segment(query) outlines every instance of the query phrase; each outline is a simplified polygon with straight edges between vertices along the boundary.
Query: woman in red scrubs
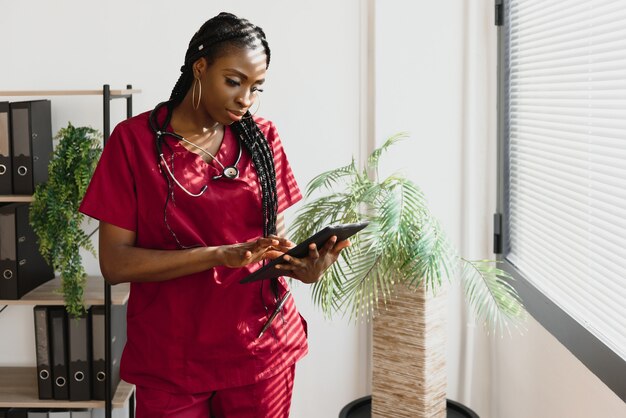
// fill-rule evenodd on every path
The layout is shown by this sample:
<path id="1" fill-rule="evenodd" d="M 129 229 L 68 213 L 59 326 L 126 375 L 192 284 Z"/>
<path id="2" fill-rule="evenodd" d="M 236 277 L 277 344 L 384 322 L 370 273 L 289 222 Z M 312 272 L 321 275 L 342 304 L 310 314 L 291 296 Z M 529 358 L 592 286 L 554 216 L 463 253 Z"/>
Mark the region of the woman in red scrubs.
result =
<path id="1" fill-rule="evenodd" d="M 271 53 L 262 29 L 232 14 L 222 13 L 206 22 L 191 39 L 180 76 L 169 100 L 149 111 L 118 124 L 110 138 L 79 210 L 100 221 L 100 266 L 105 279 L 112 284 L 132 282 L 127 317 L 127 341 L 121 361 L 121 378 L 137 386 L 137 418 L 262 417 L 276 418 L 289 416 L 295 362 L 307 353 L 306 323 L 297 310 L 283 278 L 240 285 L 238 281 L 260 267 L 263 260 L 270 259 L 294 246 L 282 234 L 282 212 L 302 198 L 274 124 L 250 112 L 265 79 Z M 332 238 L 319 250 L 312 245 L 307 259 L 288 258 L 282 268 L 290 271 L 290 276 L 306 283 L 314 283 L 349 243 Z M 273 312 L 279 312 L 262 332 Z"/>

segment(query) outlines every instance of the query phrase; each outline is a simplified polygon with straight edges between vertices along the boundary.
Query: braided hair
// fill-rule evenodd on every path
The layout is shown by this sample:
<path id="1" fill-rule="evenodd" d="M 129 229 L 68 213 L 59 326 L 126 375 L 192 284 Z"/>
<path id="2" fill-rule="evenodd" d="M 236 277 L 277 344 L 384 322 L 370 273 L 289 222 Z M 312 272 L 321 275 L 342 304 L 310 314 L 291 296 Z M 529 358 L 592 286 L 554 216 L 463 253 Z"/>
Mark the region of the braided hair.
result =
<path id="1" fill-rule="evenodd" d="M 191 39 L 185 57 L 185 61 L 181 69 L 181 75 L 171 93 L 170 100 L 172 106 L 180 104 L 191 87 L 194 78 L 192 64 L 200 58 L 205 57 L 209 66 L 218 58 L 227 52 L 229 47 L 252 48 L 261 43 L 267 58 L 266 69 L 269 65 L 270 59 L 270 49 L 263 30 L 247 20 L 228 13 L 223 12 L 204 23 Z M 251 156 L 253 164 L 256 170 L 261 189 L 262 201 L 263 231 L 264 236 L 276 233 L 277 206 L 276 178 L 273 154 L 268 142 L 248 110 L 241 120 L 233 123 L 231 127 Z"/>

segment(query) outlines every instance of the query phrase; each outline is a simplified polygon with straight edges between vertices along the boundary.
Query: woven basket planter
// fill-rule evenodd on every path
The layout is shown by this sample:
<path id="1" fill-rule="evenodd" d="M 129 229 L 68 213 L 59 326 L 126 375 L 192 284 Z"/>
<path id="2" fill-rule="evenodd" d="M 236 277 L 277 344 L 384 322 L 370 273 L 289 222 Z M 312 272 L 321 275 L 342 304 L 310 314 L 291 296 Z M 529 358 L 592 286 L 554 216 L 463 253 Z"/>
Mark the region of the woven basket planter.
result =
<path id="1" fill-rule="evenodd" d="M 446 418 L 446 390 L 447 378 L 445 366 L 446 347 L 445 342 L 446 333 L 445 320 L 445 292 L 441 289 L 436 296 L 422 286 L 417 289 L 409 289 L 405 286 L 401 285 L 395 287 L 395 294 L 386 307 L 379 310 L 373 321 L 373 365 L 372 388 L 372 418 Z"/>

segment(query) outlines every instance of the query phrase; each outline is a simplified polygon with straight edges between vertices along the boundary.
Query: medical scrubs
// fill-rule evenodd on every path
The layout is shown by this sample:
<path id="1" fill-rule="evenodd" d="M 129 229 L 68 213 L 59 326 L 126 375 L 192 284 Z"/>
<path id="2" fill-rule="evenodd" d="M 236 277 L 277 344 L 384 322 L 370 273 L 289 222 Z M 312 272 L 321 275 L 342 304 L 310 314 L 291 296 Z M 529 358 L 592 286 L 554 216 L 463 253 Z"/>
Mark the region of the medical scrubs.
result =
<path id="1" fill-rule="evenodd" d="M 121 376 L 127 382 L 170 393 L 191 394 L 245 386 L 267 379 L 289 368 L 307 352 L 306 323 L 299 314 L 291 296 L 269 330 L 260 338 L 256 337 L 276 305 L 269 281 L 240 284 L 239 280 L 261 266 L 257 263 L 243 268 L 218 267 L 163 282 L 132 283 L 128 305 L 127 340 L 121 362 Z M 136 233 L 136 247 L 174 251 L 179 247 L 164 222 L 164 209 L 168 191 L 167 184 L 156 158 L 155 137 L 149 126 L 147 112 L 119 123 L 105 147 L 80 209 L 86 215 Z M 208 189 L 202 196 L 193 198 L 175 185 L 166 212 L 168 223 L 184 246 L 214 246 L 245 242 L 263 236 L 263 222 L 260 187 L 250 155 L 244 148 L 239 164 L 240 178 L 212 180 L 223 171 L 215 161 L 208 163 L 169 136 L 163 148 L 167 160 L 177 180 L 190 191 L 196 193 L 206 184 Z M 274 153 L 279 214 L 299 200 L 301 195 L 273 122 L 254 117 Z M 226 127 L 222 144 L 216 156 L 224 165 L 231 165 L 237 158 L 240 146 L 230 127 Z M 282 277 L 279 281 L 279 297 L 289 287 Z M 157 120 L 165 119 L 162 113 Z"/>

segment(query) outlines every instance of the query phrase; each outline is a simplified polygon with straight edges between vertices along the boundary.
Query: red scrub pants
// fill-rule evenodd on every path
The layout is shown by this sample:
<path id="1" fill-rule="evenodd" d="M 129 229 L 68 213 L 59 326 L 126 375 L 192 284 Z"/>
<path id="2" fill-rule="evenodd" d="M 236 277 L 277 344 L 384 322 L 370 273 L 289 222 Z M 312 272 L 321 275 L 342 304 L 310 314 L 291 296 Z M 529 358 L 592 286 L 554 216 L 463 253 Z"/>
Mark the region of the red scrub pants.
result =
<path id="1" fill-rule="evenodd" d="M 251 385 L 191 395 L 170 393 L 140 386 L 136 386 L 136 418 L 288 418 L 291 402 L 295 370 L 295 364 L 276 375 Z"/>

